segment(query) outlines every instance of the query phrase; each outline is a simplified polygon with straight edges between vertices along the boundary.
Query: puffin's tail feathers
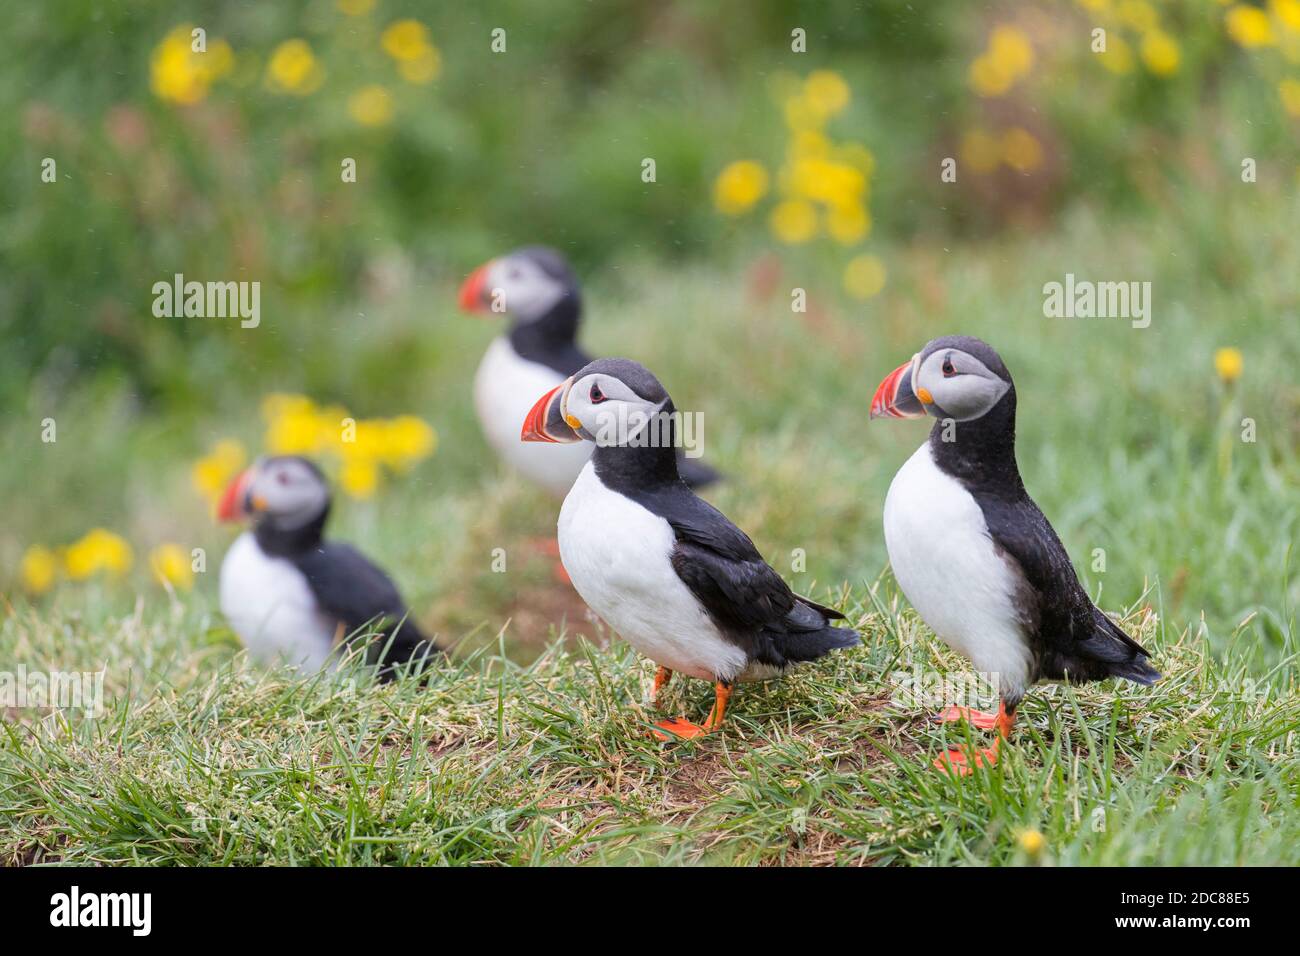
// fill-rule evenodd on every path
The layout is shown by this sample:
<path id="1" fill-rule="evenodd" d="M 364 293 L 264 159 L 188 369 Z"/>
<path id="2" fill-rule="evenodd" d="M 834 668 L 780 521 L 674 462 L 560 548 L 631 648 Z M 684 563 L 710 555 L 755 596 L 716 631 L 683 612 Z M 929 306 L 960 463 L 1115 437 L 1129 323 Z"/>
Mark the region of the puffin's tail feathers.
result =
<path id="1" fill-rule="evenodd" d="M 380 636 L 371 644 L 368 656 L 370 663 L 381 665 L 378 675 L 381 682 L 391 682 L 396 676 L 395 668 L 413 663 L 415 671 L 423 672 L 427 669 L 431 661 L 443 652 L 409 619 L 404 620 L 393 634 Z M 427 680 L 426 674 L 421 680 Z"/>
<path id="2" fill-rule="evenodd" d="M 843 627 L 834 627 L 829 624 L 830 619 L 844 619 L 843 614 L 801 597 L 797 597 L 795 605 L 785 619 L 786 633 L 780 638 L 780 652 L 790 662 L 811 661 L 824 656 L 834 650 L 847 648 L 860 644 L 860 636 L 855 630 Z"/>
<path id="3" fill-rule="evenodd" d="M 1094 617 L 1097 626 L 1093 638 L 1084 644 L 1091 657 L 1104 665 L 1106 674 L 1110 676 L 1127 679 L 1149 687 L 1162 676 L 1148 661 L 1151 654 L 1116 624 L 1102 611 L 1094 606 Z"/>

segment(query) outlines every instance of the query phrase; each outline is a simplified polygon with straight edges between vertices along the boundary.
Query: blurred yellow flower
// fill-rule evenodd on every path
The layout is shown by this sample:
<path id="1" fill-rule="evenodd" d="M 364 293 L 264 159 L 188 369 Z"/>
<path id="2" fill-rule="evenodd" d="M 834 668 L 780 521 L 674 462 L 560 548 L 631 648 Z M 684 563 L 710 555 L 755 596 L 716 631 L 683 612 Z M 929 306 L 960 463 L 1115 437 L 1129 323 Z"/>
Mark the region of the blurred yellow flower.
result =
<path id="1" fill-rule="evenodd" d="M 1230 36 L 1240 45 L 1248 48 L 1272 45 L 1275 41 L 1271 21 L 1267 13 L 1254 6 L 1237 5 L 1230 8 L 1225 15 L 1225 25 Z"/>
<path id="2" fill-rule="evenodd" d="M 1017 836 L 1017 841 L 1021 849 L 1030 856 L 1039 856 L 1045 848 L 1045 839 L 1041 832 L 1034 829 L 1027 829 L 1019 832 Z"/>
<path id="3" fill-rule="evenodd" d="M 421 22 L 411 19 L 404 19 L 390 24 L 381 34 L 381 44 L 385 52 L 394 59 L 400 61 L 416 60 L 430 48 L 427 28 Z"/>
<path id="4" fill-rule="evenodd" d="M 1108 37 L 1106 49 L 1104 53 L 1099 54 L 1102 64 L 1107 70 L 1117 74 L 1126 74 L 1132 71 L 1134 62 L 1133 52 L 1128 43 L 1116 33 L 1112 32 Z"/>
<path id="5" fill-rule="evenodd" d="M 118 576 L 129 570 L 133 562 L 132 550 L 126 541 L 114 533 L 101 528 L 95 528 L 67 548 L 64 554 L 64 565 L 66 573 L 74 580 L 83 580 L 102 570 Z"/>
<path id="6" fill-rule="evenodd" d="M 971 63 L 968 77 L 971 86 L 978 95 L 989 98 L 1002 96 L 1033 67 L 1034 55 L 1032 45 L 1024 32 L 1013 26 L 1000 24 L 990 35 L 987 50 Z"/>
<path id="7" fill-rule="evenodd" d="M 1011 128 L 1003 133 L 1001 145 L 1001 156 L 1008 166 L 1022 173 L 1031 171 L 1041 166 L 1042 156 L 1042 149 L 1038 140 L 1029 132 L 1021 128 Z"/>
<path id="8" fill-rule="evenodd" d="M 1019 79 L 1029 72 L 1034 62 L 1033 48 L 1026 34 L 1018 28 L 1006 25 L 996 27 L 990 36 L 988 54 L 999 67 L 1009 73 L 1013 79 Z"/>
<path id="9" fill-rule="evenodd" d="M 180 590 L 189 590 L 193 587 L 194 576 L 189 555 L 181 546 L 173 543 L 164 543 L 154 548 L 150 555 L 150 567 L 156 579 L 161 583 L 168 584 Z"/>
<path id="10" fill-rule="evenodd" d="M 359 458 L 345 463 L 340 473 L 340 484 L 344 491 L 352 497 L 361 499 L 373 497 L 378 484 L 378 470 L 372 461 L 363 458 Z"/>
<path id="11" fill-rule="evenodd" d="M 870 216 L 861 205 L 854 203 L 840 205 L 832 205 L 826 217 L 827 230 L 833 239 L 843 245 L 852 245 L 866 238 L 870 231 L 871 225 Z"/>
<path id="12" fill-rule="evenodd" d="M 385 125 L 391 120 L 393 112 L 392 98 L 387 89 L 378 85 L 368 85 L 355 92 L 348 100 L 348 112 L 353 119 L 362 125 L 375 127 Z"/>
<path id="13" fill-rule="evenodd" d="M 213 82 L 229 73 L 233 66 L 233 53 L 228 43 L 220 38 L 210 41 L 205 52 L 195 52 L 193 46 L 192 25 L 184 24 L 173 29 L 153 51 L 150 63 L 150 86 L 153 93 L 163 100 L 182 105 L 197 103 L 206 97 Z"/>
<path id="14" fill-rule="evenodd" d="M 424 85 L 436 79 L 441 70 L 441 57 L 439 51 L 432 47 L 428 47 L 420 56 L 413 59 L 398 61 L 398 71 L 407 82 L 417 85 Z"/>
<path id="15" fill-rule="evenodd" d="M 886 267 L 876 256 L 869 254 L 862 254 L 849 261 L 844 270 L 843 281 L 846 291 L 853 297 L 860 300 L 867 300 L 878 294 L 884 287 L 887 277 Z"/>
<path id="16" fill-rule="evenodd" d="M 20 561 L 19 574 L 23 588 L 31 594 L 38 595 L 45 593 L 53 585 L 57 572 L 57 559 L 53 552 L 41 545 L 31 545 L 25 551 Z"/>
<path id="17" fill-rule="evenodd" d="M 768 172 L 760 163 L 748 160 L 740 160 L 728 164 L 719 174 L 714 183 L 713 195 L 716 208 L 725 215 L 739 215 L 748 211 L 766 194 L 769 184 Z"/>
<path id="18" fill-rule="evenodd" d="M 1001 147 L 997 139 L 985 131 L 976 129 L 968 131 L 963 137 L 959 149 L 959 154 L 962 164 L 979 174 L 986 174 L 996 169 L 1001 159 L 1002 153 Z"/>
<path id="19" fill-rule="evenodd" d="M 386 465 L 402 471 L 414 463 L 434 453 L 437 445 L 437 437 L 432 427 L 420 418 L 410 415 L 401 415 L 389 420 L 384 430 L 380 456 Z"/>
<path id="20" fill-rule="evenodd" d="M 306 41 L 299 39 L 292 39 L 282 43 L 272 52 L 267 68 L 267 79 L 271 88 L 279 92 L 300 96 L 308 95 L 320 87 L 324 79 L 323 69 Z"/>
<path id="21" fill-rule="evenodd" d="M 1177 72 L 1181 57 L 1179 45 L 1169 34 L 1157 29 L 1147 32 L 1143 37 L 1140 49 L 1141 58 L 1149 71 L 1156 76 L 1167 76 Z"/>
<path id="22" fill-rule="evenodd" d="M 1121 22 L 1141 32 L 1145 32 L 1157 30 L 1159 26 L 1159 18 L 1154 8 L 1145 0 L 1120 0 L 1116 8 L 1115 12 Z"/>
<path id="23" fill-rule="evenodd" d="M 805 96 L 800 95 L 789 97 L 785 102 L 783 108 L 784 115 L 787 126 L 793 131 L 805 130 L 810 131 L 818 131 L 824 124 L 826 116 L 813 108 Z"/>
<path id="24" fill-rule="evenodd" d="M 972 62 L 969 71 L 969 81 L 972 88 L 978 95 L 988 98 L 999 97 L 1006 93 L 1014 82 L 1012 74 L 988 55 L 981 55 Z"/>
<path id="25" fill-rule="evenodd" d="M 1300 80 L 1288 78 L 1279 82 L 1278 87 L 1279 96 L 1287 113 L 1294 117 L 1300 118 Z"/>
<path id="26" fill-rule="evenodd" d="M 1270 5 L 1274 15 L 1286 31 L 1300 33 L 1300 0 L 1271 0 Z"/>
<path id="27" fill-rule="evenodd" d="M 1222 381 L 1229 385 L 1234 382 L 1241 376 L 1244 366 L 1243 352 L 1234 347 L 1223 347 L 1216 350 L 1214 357 L 1215 370 Z"/>
<path id="28" fill-rule="evenodd" d="M 210 453 L 197 461 L 191 468 L 191 483 L 210 503 L 215 503 L 231 480 L 243 467 L 248 458 L 243 446 L 239 442 L 229 439 L 218 441 Z"/>
<path id="29" fill-rule="evenodd" d="M 337 6 L 340 11 L 346 15 L 351 16 L 361 16 L 370 12 L 375 6 L 376 0 L 337 0 Z"/>
<path id="30" fill-rule="evenodd" d="M 778 204 L 772 211 L 769 222 L 773 234 L 781 241 L 788 244 L 799 244 L 809 241 L 817 234 L 817 218 L 815 208 L 808 202 L 801 200 L 787 200 Z"/>
<path id="31" fill-rule="evenodd" d="M 838 73 L 828 70 L 818 70 L 813 72 L 806 78 L 803 88 L 803 99 L 809 109 L 819 116 L 826 117 L 836 115 L 848 105 L 850 98 L 850 91 L 848 85 Z"/>

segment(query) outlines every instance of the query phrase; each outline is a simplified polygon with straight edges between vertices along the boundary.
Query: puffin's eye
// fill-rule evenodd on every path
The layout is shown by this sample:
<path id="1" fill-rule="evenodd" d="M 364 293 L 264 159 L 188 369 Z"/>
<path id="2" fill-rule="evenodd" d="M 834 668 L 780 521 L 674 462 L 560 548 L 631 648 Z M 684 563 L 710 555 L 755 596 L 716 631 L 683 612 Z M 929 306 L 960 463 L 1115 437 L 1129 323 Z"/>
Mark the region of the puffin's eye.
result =
<path id="1" fill-rule="evenodd" d="M 957 372 L 950 358 L 945 358 L 942 367 L 942 372 L 945 378 L 949 378 L 955 376 Z"/>
<path id="2" fill-rule="evenodd" d="M 589 399 L 592 404 L 599 404 L 605 401 L 606 397 L 601 390 L 597 383 L 593 383 L 589 393 Z"/>
<path id="3" fill-rule="evenodd" d="M 276 473 L 276 480 L 279 485 L 289 485 L 291 481 L 289 474 L 283 470 Z"/>

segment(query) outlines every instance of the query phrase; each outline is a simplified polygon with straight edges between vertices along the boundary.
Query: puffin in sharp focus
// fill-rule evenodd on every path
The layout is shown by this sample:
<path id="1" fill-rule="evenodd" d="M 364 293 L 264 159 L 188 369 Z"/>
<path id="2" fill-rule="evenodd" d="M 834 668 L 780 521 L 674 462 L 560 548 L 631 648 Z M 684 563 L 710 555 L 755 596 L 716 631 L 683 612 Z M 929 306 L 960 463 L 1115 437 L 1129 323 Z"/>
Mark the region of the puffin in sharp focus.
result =
<path id="1" fill-rule="evenodd" d="M 947 644 L 970 659 L 978 671 L 997 676 L 1001 706 L 996 716 L 954 706 L 939 717 L 943 721 L 966 720 L 976 727 L 999 731 L 994 746 L 969 755 L 963 750 L 949 750 L 935 766 L 965 774 L 974 766 L 996 763 L 999 742 L 1010 735 L 1017 707 L 1028 687 L 1041 680 L 1095 681 L 1117 676 L 1148 686 L 1161 676 L 1148 662 L 1149 654 L 1090 601 L 1055 530 L 1025 490 L 1015 457 L 1016 391 L 1009 371 L 991 346 L 971 336 L 949 336 L 933 340 L 881 382 L 871 403 L 871 418 L 936 417 L 929 438 L 903 466 L 891 482 L 884 509 L 884 532 L 891 565 L 900 587 L 925 623 Z"/>
<path id="2" fill-rule="evenodd" d="M 491 260 L 474 270 L 459 289 L 459 306 L 465 311 L 485 315 L 504 314 L 510 323 L 506 332 L 492 341 L 477 370 L 474 387 L 475 408 L 485 436 L 500 457 L 523 476 L 558 497 L 565 496 L 592 452 L 585 443 L 557 449 L 520 444 L 517 429 L 538 394 L 551 389 L 592 361 L 576 343 L 582 304 L 577 281 L 565 258 L 549 247 L 529 246 Z M 719 473 L 697 459 L 678 457 L 683 479 L 693 487 L 702 487 L 719 479 Z"/>
<path id="3" fill-rule="evenodd" d="M 281 662 L 314 673 L 337 662 L 336 645 L 360 631 L 375 635 L 366 649 L 365 662 L 378 666 L 381 681 L 393 680 L 395 666 L 410 662 L 425 663 L 440 651 L 419 629 L 389 576 L 352 546 L 322 538 L 332 501 L 326 478 L 314 463 L 297 455 L 262 458 L 230 483 L 219 504 L 217 516 L 222 522 L 251 518 L 252 527 L 237 538 L 223 560 L 220 577 L 220 608 L 254 659 L 262 663 Z"/>
<path id="4" fill-rule="evenodd" d="M 830 624 L 844 615 L 793 593 L 776 571 L 766 564 L 749 537 L 684 482 L 675 451 L 677 424 L 674 405 L 659 381 L 641 365 L 626 359 L 603 359 L 591 362 L 541 396 L 526 417 L 521 436 L 525 442 L 594 444 L 593 452 L 564 500 L 557 524 L 561 560 L 577 592 L 616 632 L 659 665 L 654 682 L 655 699 L 674 672 L 714 682 L 716 702 L 703 726 L 678 717 L 655 723 L 658 738 L 690 738 L 719 728 L 735 683 L 777 676 L 802 663 L 859 643 L 856 631 Z"/>

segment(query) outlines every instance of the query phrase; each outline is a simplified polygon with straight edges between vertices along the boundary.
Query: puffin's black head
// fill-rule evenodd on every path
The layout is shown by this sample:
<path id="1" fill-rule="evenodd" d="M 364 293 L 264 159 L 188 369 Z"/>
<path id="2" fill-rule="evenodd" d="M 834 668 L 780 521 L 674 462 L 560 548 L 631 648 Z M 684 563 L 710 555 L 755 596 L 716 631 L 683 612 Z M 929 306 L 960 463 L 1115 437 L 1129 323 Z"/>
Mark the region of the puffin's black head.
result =
<path id="1" fill-rule="evenodd" d="M 543 246 L 528 246 L 488 261 L 473 271 L 462 285 L 459 295 L 459 306 L 467 312 L 507 314 L 515 325 L 532 323 L 548 315 L 561 303 L 576 304 L 579 294 L 576 278 L 565 259 L 554 249 Z"/>
<path id="2" fill-rule="evenodd" d="M 521 440 L 566 443 L 581 440 L 593 441 L 602 446 L 620 446 L 633 443 L 658 413 L 672 410 L 669 395 L 654 375 L 641 365 L 628 359 L 606 358 L 591 362 L 560 385 L 543 395 L 532 408 L 523 425 Z"/>
<path id="3" fill-rule="evenodd" d="M 889 417 L 902 418 L 920 417 L 928 413 L 936 418 L 967 422 L 981 418 L 997 406 L 1013 387 L 1011 376 L 995 350 L 982 340 L 967 336 L 945 336 L 931 341 L 911 359 L 892 372 L 878 386 L 871 405 L 871 418 Z"/>
<path id="4" fill-rule="evenodd" d="M 281 531 L 294 531 L 322 521 L 330 508 L 331 497 L 327 481 L 318 467 L 308 459 L 297 456 L 277 456 L 260 459 L 232 481 L 223 495 L 216 515 L 220 521 L 232 521 L 251 516 L 255 525 Z"/>

